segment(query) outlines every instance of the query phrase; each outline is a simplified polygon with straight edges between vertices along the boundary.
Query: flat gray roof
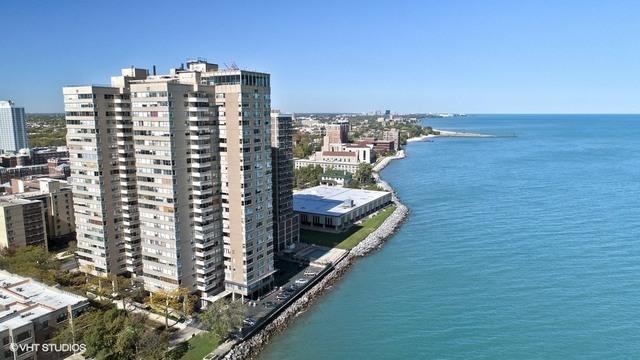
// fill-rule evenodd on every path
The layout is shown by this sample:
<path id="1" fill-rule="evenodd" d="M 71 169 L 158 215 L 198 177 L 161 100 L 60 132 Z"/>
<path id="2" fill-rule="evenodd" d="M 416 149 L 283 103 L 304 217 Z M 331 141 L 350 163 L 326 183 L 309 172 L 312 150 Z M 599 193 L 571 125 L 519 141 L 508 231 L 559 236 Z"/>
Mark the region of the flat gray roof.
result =
<path id="1" fill-rule="evenodd" d="M 24 277 L 0 270 L 0 331 L 10 328 L 15 328 L 23 325 L 45 314 L 70 306 L 74 307 L 78 305 L 83 305 L 89 301 L 85 298 L 60 289 L 54 288 Z"/>
<path id="2" fill-rule="evenodd" d="M 26 198 L 11 196 L 13 195 L 9 195 L 1 197 L 0 198 L 0 207 L 10 206 L 17 205 L 24 205 L 28 204 L 37 203 L 38 201 L 39 200 L 24 199 Z"/>
<path id="3" fill-rule="evenodd" d="M 334 216 L 340 216 L 348 213 L 355 209 L 373 201 L 383 197 L 390 193 L 385 191 L 376 191 L 345 188 L 333 186 L 318 186 L 295 192 L 293 196 L 293 205 L 294 211 L 321 215 Z"/>

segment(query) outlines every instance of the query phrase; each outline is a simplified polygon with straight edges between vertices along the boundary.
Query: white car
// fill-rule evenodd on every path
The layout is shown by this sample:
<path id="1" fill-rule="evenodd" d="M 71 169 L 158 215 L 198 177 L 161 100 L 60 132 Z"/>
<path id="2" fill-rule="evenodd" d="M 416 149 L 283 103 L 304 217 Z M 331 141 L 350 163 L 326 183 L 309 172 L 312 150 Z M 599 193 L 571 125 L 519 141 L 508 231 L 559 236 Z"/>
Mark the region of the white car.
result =
<path id="1" fill-rule="evenodd" d="M 303 285 L 307 283 L 308 281 L 308 280 L 304 278 L 300 278 L 295 281 L 296 284 Z"/>

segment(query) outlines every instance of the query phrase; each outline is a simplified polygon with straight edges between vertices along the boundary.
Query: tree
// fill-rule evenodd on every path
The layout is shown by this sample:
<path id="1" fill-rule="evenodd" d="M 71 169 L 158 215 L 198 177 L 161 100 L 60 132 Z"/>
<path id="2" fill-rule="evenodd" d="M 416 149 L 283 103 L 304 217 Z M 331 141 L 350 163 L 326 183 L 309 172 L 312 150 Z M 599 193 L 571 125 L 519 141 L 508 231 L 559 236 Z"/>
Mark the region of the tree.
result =
<path id="1" fill-rule="evenodd" d="M 160 332 L 154 329 L 146 327 L 138 339 L 136 348 L 137 348 L 138 359 L 147 360 L 153 360 L 166 358 L 168 345 L 168 340 L 165 332 Z"/>
<path id="2" fill-rule="evenodd" d="M 296 158 L 305 158 L 313 154 L 316 149 L 315 140 L 310 134 L 301 132 L 296 132 L 293 137 L 293 141 L 295 145 L 293 149 L 293 156 Z"/>
<path id="3" fill-rule="evenodd" d="M 27 114 L 27 128 L 29 144 L 33 147 L 42 146 L 60 146 L 66 144 L 66 124 L 64 114 Z"/>
<path id="4" fill-rule="evenodd" d="M 308 166 L 297 169 L 294 170 L 294 182 L 297 189 L 302 189 L 319 185 L 322 177 L 323 171 L 322 167 L 318 165 L 311 165 L 313 166 Z"/>
<path id="5" fill-rule="evenodd" d="M 16 249 L 12 248 L 4 250 L 0 259 L 0 268 L 13 273 L 24 276 L 34 278 L 49 284 L 54 284 L 59 267 L 58 261 L 49 253 L 44 246 L 28 246 Z"/>
<path id="6" fill-rule="evenodd" d="M 168 320 L 171 313 L 176 312 L 186 315 L 192 313 L 196 298 L 190 294 L 188 289 L 180 287 L 173 290 L 161 290 L 150 294 L 150 295 L 146 302 L 153 308 L 163 313 L 165 317 L 165 327 L 169 328 Z"/>
<path id="7" fill-rule="evenodd" d="M 374 182 L 372 176 L 373 168 L 371 164 L 365 163 L 360 163 L 358 166 L 353 179 L 361 186 L 372 184 Z"/>
<path id="8" fill-rule="evenodd" d="M 221 339 L 225 339 L 233 330 L 238 329 L 242 326 L 247 310 L 246 305 L 241 301 L 231 301 L 225 298 L 223 298 L 210 305 L 200 317 L 205 329 Z"/>
<path id="9" fill-rule="evenodd" d="M 60 344 L 67 343 L 82 343 L 86 345 L 84 356 L 98 360 L 133 360 L 142 359 L 147 360 L 164 359 L 168 346 L 167 335 L 148 327 L 145 315 L 139 314 L 132 314 L 128 316 L 122 311 L 115 309 L 111 309 L 103 312 L 97 311 L 88 312 L 75 319 L 73 328 L 68 324 L 60 329 L 55 337 L 55 341 Z"/>
<path id="10" fill-rule="evenodd" d="M 105 298 L 110 296 L 111 290 L 111 285 L 108 277 L 98 276 L 91 276 L 86 273 L 86 291 L 91 292 L 99 296 Z"/>
<path id="11" fill-rule="evenodd" d="M 112 294 L 117 294 L 116 296 L 120 297 L 122 304 L 123 310 L 127 313 L 127 300 L 131 300 L 130 297 L 125 292 L 130 289 L 130 285 L 133 285 L 134 279 L 130 279 L 120 275 L 111 275 L 107 277 L 111 282 L 111 288 Z"/>

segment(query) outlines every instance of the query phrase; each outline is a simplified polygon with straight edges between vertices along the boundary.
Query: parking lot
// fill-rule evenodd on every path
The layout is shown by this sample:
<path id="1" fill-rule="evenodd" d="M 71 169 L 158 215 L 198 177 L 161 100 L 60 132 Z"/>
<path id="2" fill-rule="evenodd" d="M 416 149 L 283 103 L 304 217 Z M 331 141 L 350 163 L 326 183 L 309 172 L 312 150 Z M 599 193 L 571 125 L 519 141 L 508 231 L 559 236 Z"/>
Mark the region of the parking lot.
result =
<path id="1" fill-rule="evenodd" d="M 250 301 L 248 304 L 247 319 L 243 328 L 243 335 L 247 334 L 255 327 L 259 326 L 262 322 L 271 312 L 275 311 L 279 308 L 286 302 L 297 295 L 309 285 L 325 268 L 325 266 L 311 265 L 306 265 L 299 268 L 300 270 L 296 272 L 285 282 L 281 282 L 281 286 L 276 287 L 272 292 L 258 301 Z"/>

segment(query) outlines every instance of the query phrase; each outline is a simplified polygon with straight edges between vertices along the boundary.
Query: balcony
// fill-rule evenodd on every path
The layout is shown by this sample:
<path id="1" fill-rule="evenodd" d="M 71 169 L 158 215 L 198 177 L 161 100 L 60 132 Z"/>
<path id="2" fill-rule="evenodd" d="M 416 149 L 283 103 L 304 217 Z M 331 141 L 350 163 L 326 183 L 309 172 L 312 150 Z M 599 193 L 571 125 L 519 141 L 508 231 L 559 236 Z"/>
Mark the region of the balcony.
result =
<path id="1" fill-rule="evenodd" d="M 187 101 L 191 103 L 194 102 L 208 103 L 209 102 L 209 98 L 205 97 L 199 97 L 189 96 L 187 99 Z"/>

